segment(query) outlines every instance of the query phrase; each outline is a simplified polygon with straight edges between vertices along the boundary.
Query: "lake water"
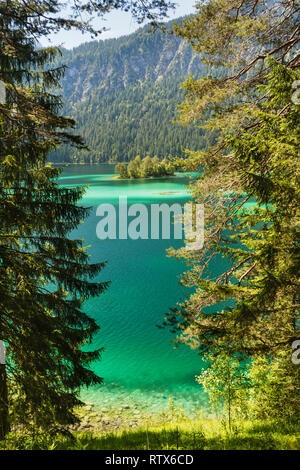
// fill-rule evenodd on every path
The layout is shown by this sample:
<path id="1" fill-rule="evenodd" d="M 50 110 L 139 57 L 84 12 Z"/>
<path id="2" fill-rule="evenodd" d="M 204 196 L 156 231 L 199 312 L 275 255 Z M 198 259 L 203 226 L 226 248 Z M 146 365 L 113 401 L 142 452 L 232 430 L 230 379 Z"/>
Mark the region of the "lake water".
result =
<path id="1" fill-rule="evenodd" d="M 108 261 L 107 267 L 97 276 L 99 281 L 112 281 L 109 289 L 98 298 L 87 301 L 84 305 L 85 311 L 97 321 L 101 329 L 94 341 L 94 347 L 106 347 L 101 360 L 92 367 L 104 380 L 104 384 L 82 392 L 83 399 L 98 406 L 112 407 L 128 405 L 135 405 L 145 412 L 153 413 L 166 408 L 170 397 L 190 415 L 194 409 L 199 410 L 205 406 L 206 400 L 201 388 L 195 381 L 195 375 L 199 373 L 203 364 L 196 351 L 192 351 L 185 345 L 176 350 L 171 341 L 172 335 L 166 330 L 159 329 L 156 325 L 162 323 L 165 313 L 179 301 L 190 293 L 179 284 L 179 276 L 184 270 L 184 264 L 166 256 L 166 248 L 182 246 L 183 242 L 179 240 L 99 240 L 96 235 L 96 226 L 100 219 L 96 214 L 96 207 L 102 203 L 111 203 L 117 206 L 119 195 L 127 195 L 128 203 L 143 203 L 148 206 L 152 203 L 186 203 L 190 197 L 187 186 L 192 175 L 179 175 L 162 179 L 140 180 L 116 180 L 112 165 L 72 165 L 65 169 L 58 183 L 66 187 L 90 185 L 81 203 L 92 208 L 90 215 L 72 236 L 84 238 L 86 245 L 90 245 L 89 252 L 92 262 Z"/>

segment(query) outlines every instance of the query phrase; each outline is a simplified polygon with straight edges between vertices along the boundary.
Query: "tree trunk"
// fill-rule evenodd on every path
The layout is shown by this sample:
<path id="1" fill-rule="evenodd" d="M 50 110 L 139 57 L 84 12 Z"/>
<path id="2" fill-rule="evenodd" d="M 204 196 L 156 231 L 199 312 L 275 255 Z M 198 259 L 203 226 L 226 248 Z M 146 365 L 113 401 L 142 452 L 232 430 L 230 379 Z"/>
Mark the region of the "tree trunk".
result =
<path id="1" fill-rule="evenodd" d="M 230 355 L 228 358 L 228 416 L 229 434 L 231 438 L 231 380 L 230 361 Z"/>
<path id="2" fill-rule="evenodd" d="M 0 440 L 3 440 L 8 432 L 9 432 L 8 415 L 8 396 L 7 383 L 6 368 L 5 364 L 0 364 Z"/>

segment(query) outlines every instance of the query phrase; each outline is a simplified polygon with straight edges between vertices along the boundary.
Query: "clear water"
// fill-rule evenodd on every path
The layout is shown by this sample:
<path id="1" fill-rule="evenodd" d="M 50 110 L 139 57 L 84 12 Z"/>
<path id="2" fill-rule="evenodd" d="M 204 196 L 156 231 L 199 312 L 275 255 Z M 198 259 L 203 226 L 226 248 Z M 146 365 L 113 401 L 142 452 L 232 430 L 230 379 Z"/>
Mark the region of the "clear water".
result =
<path id="1" fill-rule="evenodd" d="M 95 347 L 106 347 L 101 360 L 93 365 L 94 370 L 104 379 L 104 384 L 82 392 L 85 400 L 99 406 L 111 409 L 117 406 L 129 405 L 136 406 L 146 413 L 156 412 L 167 407 L 169 397 L 172 397 L 176 405 L 182 407 L 188 414 L 205 406 L 206 399 L 195 379 L 203 364 L 196 351 L 192 351 L 185 345 L 176 350 L 171 342 L 172 335 L 167 331 L 159 329 L 156 325 L 162 323 L 165 313 L 189 293 L 186 289 L 179 285 L 179 276 L 184 270 L 184 264 L 166 256 L 166 248 L 181 246 L 183 242 L 179 240 L 99 240 L 96 236 L 96 226 L 100 219 L 96 215 L 96 207 L 103 202 L 117 204 L 119 195 L 127 195 L 128 203 L 141 202 L 148 205 L 153 202 L 184 203 L 189 199 L 188 185 L 192 175 L 178 175 L 169 178 L 145 180 L 116 180 L 112 165 L 73 165 L 64 170 L 59 182 L 62 186 L 90 185 L 82 201 L 83 205 L 92 207 L 90 215 L 72 236 L 84 238 L 86 245 L 90 245 L 89 252 L 92 262 L 108 261 L 107 267 L 99 274 L 98 281 L 111 280 L 111 287 L 98 298 L 87 301 L 84 306 L 86 312 L 100 323 L 101 330 L 94 342 Z"/>

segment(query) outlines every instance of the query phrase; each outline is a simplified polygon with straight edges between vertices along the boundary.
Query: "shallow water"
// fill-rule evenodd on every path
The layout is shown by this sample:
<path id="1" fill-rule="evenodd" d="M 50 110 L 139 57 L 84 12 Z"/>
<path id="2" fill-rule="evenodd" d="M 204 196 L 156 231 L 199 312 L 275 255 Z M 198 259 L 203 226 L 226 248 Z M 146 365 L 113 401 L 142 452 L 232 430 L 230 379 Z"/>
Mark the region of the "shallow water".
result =
<path id="1" fill-rule="evenodd" d="M 167 407 L 169 397 L 173 398 L 176 405 L 184 408 L 189 415 L 195 409 L 205 406 L 206 400 L 201 388 L 195 381 L 194 376 L 199 373 L 203 363 L 197 353 L 184 346 L 175 350 L 171 340 L 172 336 L 168 331 L 159 329 L 156 325 L 162 323 L 165 313 L 190 292 L 178 284 L 179 276 L 184 270 L 184 265 L 174 259 L 166 257 L 166 249 L 171 246 L 180 247 L 184 243 L 180 240 L 99 240 L 96 236 L 96 226 L 100 219 L 96 215 L 96 207 L 103 202 L 117 204 L 119 195 L 127 196 L 129 204 L 136 202 L 148 204 L 162 202 L 172 204 L 176 201 L 183 205 L 189 198 L 188 185 L 192 176 L 180 174 L 169 178 L 145 180 L 116 180 L 112 165 L 70 165 L 64 172 L 58 183 L 64 186 L 90 185 L 82 201 L 83 205 L 92 207 L 90 215 L 72 236 L 84 238 L 93 262 L 108 261 L 107 267 L 100 273 L 97 280 L 111 280 L 111 287 L 98 298 L 87 301 L 84 306 L 86 312 L 100 323 L 101 330 L 94 342 L 95 347 L 106 347 L 101 360 L 92 367 L 104 380 L 104 385 L 81 392 L 85 400 L 98 406 L 111 407 L 127 405 L 137 406 L 145 412 L 152 413 Z"/>

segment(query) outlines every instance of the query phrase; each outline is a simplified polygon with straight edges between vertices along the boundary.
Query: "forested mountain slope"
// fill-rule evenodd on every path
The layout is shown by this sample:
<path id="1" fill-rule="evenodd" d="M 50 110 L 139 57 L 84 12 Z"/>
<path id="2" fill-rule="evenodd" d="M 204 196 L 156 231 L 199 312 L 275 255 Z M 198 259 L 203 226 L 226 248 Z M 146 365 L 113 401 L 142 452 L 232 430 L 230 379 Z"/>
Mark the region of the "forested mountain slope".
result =
<path id="1" fill-rule="evenodd" d="M 182 147 L 193 149 L 205 146 L 206 141 L 201 130 L 191 127 L 184 127 L 170 122 L 176 118 L 176 106 L 183 101 L 183 93 L 180 89 L 180 83 L 190 74 L 197 76 L 207 74 L 207 69 L 188 44 L 175 36 L 161 31 L 151 34 L 147 26 L 132 34 L 116 39 L 86 43 L 70 51 L 63 50 L 62 62 L 68 66 L 62 85 L 66 106 L 65 113 L 78 121 L 78 131 L 85 139 L 90 151 L 78 151 L 68 148 L 63 148 L 50 157 L 52 161 L 80 162 L 127 161 L 139 154 L 163 157 L 169 154 L 182 156 Z"/>

